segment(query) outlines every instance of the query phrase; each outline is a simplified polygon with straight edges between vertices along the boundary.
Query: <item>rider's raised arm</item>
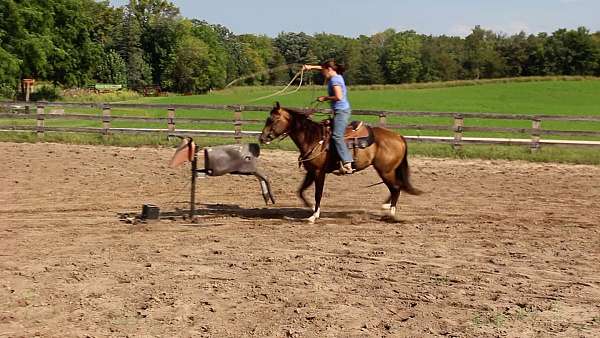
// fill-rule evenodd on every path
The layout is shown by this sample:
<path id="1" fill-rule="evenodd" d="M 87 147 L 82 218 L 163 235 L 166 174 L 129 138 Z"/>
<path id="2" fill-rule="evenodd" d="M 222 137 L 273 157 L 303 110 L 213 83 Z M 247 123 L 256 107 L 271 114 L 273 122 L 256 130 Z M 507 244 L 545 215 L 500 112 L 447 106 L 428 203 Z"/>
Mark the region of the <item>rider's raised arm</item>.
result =
<path id="1" fill-rule="evenodd" d="M 319 65 L 311 65 L 305 64 L 302 69 L 305 71 L 316 70 L 320 70 L 323 68 Z"/>

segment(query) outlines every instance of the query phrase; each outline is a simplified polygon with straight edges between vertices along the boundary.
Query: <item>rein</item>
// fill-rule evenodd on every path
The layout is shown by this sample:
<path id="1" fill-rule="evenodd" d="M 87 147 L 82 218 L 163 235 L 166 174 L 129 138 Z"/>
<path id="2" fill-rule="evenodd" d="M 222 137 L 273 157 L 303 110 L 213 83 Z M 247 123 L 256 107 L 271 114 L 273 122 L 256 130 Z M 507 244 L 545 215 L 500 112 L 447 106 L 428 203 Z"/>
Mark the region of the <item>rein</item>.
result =
<path id="1" fill-rule="evenodd" d="M 298 159 L 298 164 L 301 165 L 302 163 L 311 161 L 317 158 L 329 149 L 325 146 L 326 142 L 327 134 L 324 130 L 321 140 L 317 141 L 311 148 L 308 152 L 304 154 L 300 154 L 299 158 Z M 320 151 L 316 154 L 313 156 L 311 156 L 315 151 L 318 147 L 321 147 Z M 321 126 L 323 130 L 327 127 L 325 125 L 321 124 Z M 311 115 L 313 114 L 308 114 Z"/>

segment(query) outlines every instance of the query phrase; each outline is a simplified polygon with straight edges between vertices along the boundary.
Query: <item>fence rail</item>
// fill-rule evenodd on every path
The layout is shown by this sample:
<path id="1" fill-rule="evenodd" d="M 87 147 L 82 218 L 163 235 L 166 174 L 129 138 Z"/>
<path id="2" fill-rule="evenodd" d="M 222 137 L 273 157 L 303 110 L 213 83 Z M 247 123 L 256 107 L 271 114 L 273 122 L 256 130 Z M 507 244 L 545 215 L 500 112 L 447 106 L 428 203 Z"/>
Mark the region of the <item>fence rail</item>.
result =
<path id="1" fill-rule="evenodd" d="M 263 125 L 264 119 L 242 119 L 243 111 L 268 112 L 273 108 L 265 106 L 186 104 L 145 104 L 115 103 L 111 104 L 64 102 L 44 102 L 30 103 L 0 102 L 0 107 L 16 111 L 11 113 L 0 113 L 0 119 L 36 119 L 36 126 L 20 126 L 0 124 L 0 130 L 9 131 L 34 131 L 41 137 L 46 132 L 73 132 L 100 133 L 107 136 L 113 133 L 144 134 L 150 133 L 187 134 L 226 137 L 234 137 L 238 143 L 244 136 L 255 136 L 257 132 L 242 130 L 244 125 Z M 600 117 L 583 115 L 571 116 L 479 113 L 425 112 L 413 112 L 353 110 L 353 115 L 362 116 L 378 116 L 378 125 L 392 129 L 415 130 L 449 131 L 454 133 L 454 137 L 418 136 L 405 136 L 409 141 L 436 142 L 450 143 L 457 149 L 463 144 L 484 144 L 529 145 L 532 151 L 538 150 L 542 144 L 582 146 L 600 146 L 600 141 L 564 140 L 542 140 L 541 135 L 600 137 L 600 131 L 541 129 L 542 121 L 577 121 L 600 122 Z M 531 128 L 523 128 L 464 126 L 464 119 L 485 119 L 526 120 L 531 121 Z M 441 117 L 452 118 L 453 125 L 388 124 L 387 119 L 392 116 L 399 117 Z M 176 117 L 176 111 L 181 109 L 190 110 L 217 110 L 234 112 L 232 119 L 220 119 Z M 167 117 L 145 117 L 113 115 L 111 110 L 119 108 L 152 109 L 165 109 Z M 102 127 L 47 127 L 44 121 L 57 119 L 73 120 L 102 121 Z M 464 132 L 486 132 L 516 133 L 529 135 L 528 139 L 496 138 L 484 138 L 464 137 Z M 201 124 L 230 124 L 233 130 L 214 130 L 176 129 L 176 123 Z M 116 128 L 111 126 L 111 121 L 123 121 L 167 124 L 167 128 Z M 64 108 L 72 108 L 76 107 L 93 108 L 100 110 L 100 115 L 74 113 L 64 114 Z M 54 109 L 52 113 L 46 113 L 45 109 L 59 106 L 63 109 Z M 315 111 L 297 107 L 296 111 L 311 112 Z M 331 112 L 328 108 L 321 112 Z"/>

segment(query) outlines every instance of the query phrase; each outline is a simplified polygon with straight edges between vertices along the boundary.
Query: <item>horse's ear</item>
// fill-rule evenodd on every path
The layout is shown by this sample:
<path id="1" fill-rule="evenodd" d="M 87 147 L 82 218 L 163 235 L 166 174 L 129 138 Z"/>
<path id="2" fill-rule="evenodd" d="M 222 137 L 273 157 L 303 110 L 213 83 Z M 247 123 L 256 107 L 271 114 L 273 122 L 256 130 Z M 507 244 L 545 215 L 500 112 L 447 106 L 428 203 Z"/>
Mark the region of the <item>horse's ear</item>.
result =
<path id="1" fill-rule="evenodd" d="M 276 101 L 275 106 L 276 109 L 280 109 L 281 105 L 280 107 L 280 102 L 278 101 Z"/>

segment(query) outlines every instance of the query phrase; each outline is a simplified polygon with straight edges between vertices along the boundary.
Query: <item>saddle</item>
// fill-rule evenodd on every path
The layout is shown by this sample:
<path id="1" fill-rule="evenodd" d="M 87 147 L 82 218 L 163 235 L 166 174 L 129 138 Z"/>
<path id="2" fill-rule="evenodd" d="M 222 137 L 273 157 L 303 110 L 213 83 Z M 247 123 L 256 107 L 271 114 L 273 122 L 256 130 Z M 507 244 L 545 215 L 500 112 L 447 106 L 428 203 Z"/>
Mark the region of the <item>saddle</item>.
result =
<path id="1" fill-rule="evenodd" d="M 352 121 L 347 127 L 345 131 L 344 139 L 349 149 L 364 148 L 370 146 L 373 142 L 373 136 L 372 132 L 371 127 L 366 125 L 363 121 Z"/>
<path id="2" fill-rule="evenodd" d="M 369 125 L 366 124 L 362 121 L 351 121 L 345 131 L 344 140 L 348 148 L 353 151 L 353 157 L 356 157 L 358 149 L 363 149 L 368 147 L 374 143 L 374 139 L 372 129 Z M 328 138 L 327 136 L 326 138 L 328 141 L 331 137 L 331 130 L 333 123 L 332 119 L 328 119 L 323 122 L 327 129 Z"/>

